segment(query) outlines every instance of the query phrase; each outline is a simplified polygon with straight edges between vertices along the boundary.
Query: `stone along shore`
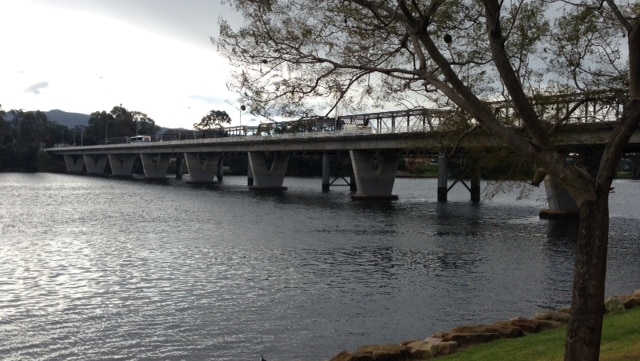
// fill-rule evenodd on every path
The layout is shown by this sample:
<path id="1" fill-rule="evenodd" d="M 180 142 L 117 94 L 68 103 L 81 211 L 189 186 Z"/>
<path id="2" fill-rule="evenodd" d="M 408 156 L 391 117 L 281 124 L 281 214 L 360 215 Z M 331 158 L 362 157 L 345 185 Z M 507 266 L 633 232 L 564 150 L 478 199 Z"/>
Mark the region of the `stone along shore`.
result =
<path id="1" fill-rule="evenodd" d="M 331 359 L 331 361 L 416 361 L 427 360 L 454 353 L 458 350 L 469 348 L 477 344 L 485 343 L 504 338 L 515 338 L 543 331 L 566 326 L 569 319 L 569 309 L 557 311 L 541 312 L 530 319 L 526 318 L 517 318 L 506 321 L 501 321 L 488 325 L 464 326 L 455 328 L 447 332 L 437 333 L 432 336 L 422 340 L 405 341 L 399 344 L 367 345 L 359 348 L 354 352 L 343 351 Z M 614 296 L 605 301 L 606 314 L 621 311 L 640 306 L 640 289 L 627 296 Z"/>

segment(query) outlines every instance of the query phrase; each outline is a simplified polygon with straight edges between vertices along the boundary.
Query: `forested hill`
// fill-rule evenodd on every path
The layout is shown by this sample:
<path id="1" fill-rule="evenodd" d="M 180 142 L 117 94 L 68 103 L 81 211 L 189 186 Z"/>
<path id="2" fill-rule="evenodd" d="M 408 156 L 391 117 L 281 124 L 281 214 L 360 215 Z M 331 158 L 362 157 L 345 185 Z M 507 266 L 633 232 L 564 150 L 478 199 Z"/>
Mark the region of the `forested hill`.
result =
<path id="1" fill-rule="evenodd" d="M 63 125 L 71 129 L 77 126 L 87 126 L 90 115 L 86 114 L 66 112 L 58 109 L 44 112 L 47 116 L 47 120 L 58 124 Z"/>

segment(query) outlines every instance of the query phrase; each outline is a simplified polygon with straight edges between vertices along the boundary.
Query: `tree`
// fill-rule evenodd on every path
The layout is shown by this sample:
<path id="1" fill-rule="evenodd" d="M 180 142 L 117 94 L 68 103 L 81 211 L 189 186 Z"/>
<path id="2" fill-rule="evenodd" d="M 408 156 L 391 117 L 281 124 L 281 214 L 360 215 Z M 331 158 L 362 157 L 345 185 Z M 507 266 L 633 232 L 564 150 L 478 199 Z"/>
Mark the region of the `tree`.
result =
<path id="1" fill-rule="evenodd" d="M 68 128 L 62 125 L 49 122 L 45 113 L 38 111 L 12 110 L 6 113 L 0 109 L 0 170 L 23 171 L 34 171 L 43 170 L 39 167 L 45 163 L 46 155 L 42 150 L 47 147 L 51 147 L 63 140 L 65 132 L 69 132 Z M 55 171 L 55 166 L 46 169 Z"/>
<path id="2" fill-rule="evenodd" d="M 107 140 L 109 133 L 108 128 L 110 123 L 113 124 L 114 120 L 113 115 L 104 111 L 98 111 L 91 113 L 86 130 L 84 136 L 84 144 L 88 145 L 95 144 L 104 144 Z"/>
<path id="3" fill-rule="evenodd" d="M 566 187 L 579 208 L 580 228 L 576 257 L 570 321 L 567 334 L 565 361 L 589 361 L 598 359 L 602 323 L 609 220 L 608 199 L 610 187 L 618 160 L 640 119 L 640 5 L 637 0 L 617 3 L 613 0 L 518 0 L 510 2 L 495 0 L 410 1 L 406 0 L 330 0 L 315 2 L 313 7 L 303 0 L 234 0 L 235 7 L 247 21 L 237 29 L 221 18 L 218 47 L 238 69 L 231 84 L 254 112 L 262 115 L 330 113 L 339 105 L 342 112 L 370 105 L 382 107 L 388 104 L 418 104 L 428 107 L 458 108 L 470 115 L 466 128 L 490 133 L 513 151 L 534 164 L 541 174 L 553 176 Z M 578 108 L 570 107 L 552 116 L 535 101 L 541 97 L 578 92 L 586 99 L 599 98 L 605 93 L 626 103 L 611 137 L 598 160 L 589 169 L 569 161 L 553 142 L 553 134 Z M 505 101 L 514 110 L 518 121 L 510 124 L 492 104 L 497 100 Z M 534 184 L 538 185 L 543 177 L 536 176 Z"/>
<path id="4" fill-rule="evenodd" d="M 225 124 L 231 124 L 231 119 L 229 115 L 228 115 L 226 111 L 212 110 L 203 117 L 199 123 L 194 123 L 193 125 L 194 129 L 201 131 L 209 130 L 218 128 L 219 129 L 223 128 Z"/>
<path id="5" fill-rule="evenodd" d="M 85 144 L 102 144 L 113 141 L 120 142 L 124 142 L 128 137 L 139 134 L 152 135 L 156 133 L 159 127 L 155 125 L 155 121 L 146 115 L 148 114 L 138 111 L 129 111 L 120 105 L 113 107 L 110 112 L 103 111 L 99 111 L 92 113 L 88 121 L 89 125 L 86 130 L 85 139 Z"/>
<path id="6" fill-rule="evenodd" d="M 11 138 L 11 129 L 10 125 L 5 119 L 5 113 L 0 104 L 0 146 L 1 146 L 6 143 L 9 143 Z"/>

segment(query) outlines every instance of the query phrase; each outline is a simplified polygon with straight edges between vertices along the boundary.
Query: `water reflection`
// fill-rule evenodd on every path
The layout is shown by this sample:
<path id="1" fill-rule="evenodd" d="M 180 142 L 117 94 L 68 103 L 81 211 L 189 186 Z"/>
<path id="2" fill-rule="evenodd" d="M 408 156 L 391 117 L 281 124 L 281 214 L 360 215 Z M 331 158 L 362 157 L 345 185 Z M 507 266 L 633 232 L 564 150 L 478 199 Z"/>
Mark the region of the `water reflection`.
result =
<path id="1" fill-rule="evenodd" d="M 579 233 L 579 220 L 547 220 L 548 228 L 548 240 L 552 242 L 557 240 L 563 243 L 573 243 L 577 242 Z"/>
<path id="2" fill-rule="evenodd" d="M 352 202 L 347 191 L 320 192 L 320 180 L 287 180 L 288 191 L 277 195 L 248 191 L 245 177 L 226 177 L 223 185 L 211 188 L 192 187 L 174 179 L 159 185 L 133 180 L 118 180 L 57 175 L 0 175 L 0 230 L 4 236 L 0 248 L 0 310 L 3 334 L 0 354 L 10 359 L 214 359 L 224 361 L 251 359 L 262 353 L 280 360 L 326 360 L 343 349 L 353 349 L 363 344 L 396 342 L 423 337 L 461 324 L 487 322 L 532 314 L 543 308 L 566 307 L 569 296 L 576 227 L 560 222 L 540 221 L 537 203 L 501 201 L 472 205 L 466 193 L 445 204 L 435 202 L 437 182 L 428 180 L 398 180 L 396 190 L 400 199 L 394 202 Z M 611 225 L 610 273 L 607 292 L 623 293 L 638 287 L 636 273 L 640 266 L 638 218 L 613 218 Z"/>

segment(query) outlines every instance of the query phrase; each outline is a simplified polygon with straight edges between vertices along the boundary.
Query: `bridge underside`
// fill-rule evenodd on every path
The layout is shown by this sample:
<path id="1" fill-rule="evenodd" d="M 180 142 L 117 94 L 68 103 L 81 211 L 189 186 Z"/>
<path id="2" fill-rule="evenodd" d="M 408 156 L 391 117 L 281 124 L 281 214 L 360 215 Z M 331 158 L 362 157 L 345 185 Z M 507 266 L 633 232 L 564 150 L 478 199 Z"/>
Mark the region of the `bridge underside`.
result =
<path id="1" fill-rule="evenodd" d="M 171 158 L 180 163 L 183 158 L 189 175 L 187 182 L 197 184 L 214 184 L 216 177 L 221 183 L 223 175 L 222 168 L 224 152 L 186 152 L 177 154 L 173 153 L 139 154 L 100 154 L 64 155 L 64 161 L 69 173 L 105 174 L 107 163 L 113 176 L 131 176 L 138 155 L 141 162 L 145 178 L 152 179 L 166 179 Z M 393 192 L 398 166 L 402 157 L 400 150 L 373 151 L 369 150 L 350 150 L 347 165 L 350 169 L 346 173 L 334 174 L 335 180 L 342 179 L 352 192 L 352 200 L 393 200 L 398 198 Z M 291 152 L 274 152 L 252 151 L 247 153 L 249 182 L 251 189 L 285 191 L 284 181 Z M 540 212 L 540 218 L 572 218 L 577 216 L 577 207 L 571 198 L 557 180 L 547 177 L 545 183 L 549 208 Z M 463 184 L 469 191 L 473 202 L 480 202 L 480 180 L 479 173 L 470 178 L 470 186 L 459 176 L 450 183 L 448 176 L 456 174 L 448 166 L 447 157 L 441 154 L 438 158 L 438 201 L 446 203 L 448 191 L 457 184 Z M 333 184 L 332 175 L 331 158 L 326 151 L 322 153 L 322 191 L 327 192 Z M 182 175 L 182 167 L 176 164 L 176 178 Z M 336 163 L 343 163 L 336 155 Z"/>
<path id="2" fill-rule="evenodd" d="M 197 184 L 214 184 L 216 177 L 219 184 L 223 177 L 223 162 L 224 154 L 220 152 L 187 152 L 176 154 L 167 153 L 147 154 L 98 154 L 64 155 L 67 171 L 71 173 L 82 173 L 85 167 L 88 174 L 105 174 L 108 160 L 112 176 L 125 177 L 132 176 L 135 163 L 139 158 L 146 179 L 166 179 L 171 158 L 176 160 L 176 178 L 181 180 L 183 159 L 187 167 L 188 183 Z M 403 154 L 398 150 L 381 151 L 359 150 L 350 150 L 347 157 L 334 153 L 330 156 L 328 152 L 322 152 L 322 191 L 326 192 L 333 186 L 349 186 L 354 200 L 394 200 L 399 197 L 392 194 L 398 167 Z M 253 190 L 286 190 L 284 184 L 288 163 L 292 155 L 288 152 L 255 152 L 247 152 L 249 185 Z M 439 187 L 444 184 L 444 192 L 439 188 L 439 201 L 446 201 L 446 192 L 461 180 L 457 179 L 450 187 L 447 186 L 449 169 L 447 167 L 446 158 L 441 158 Z M 479 177 L 476 183 L 472 179 L 472 186 L 478 189 L 472 193 L 472 200 L 479 201 Z M 330 166 L 333 158 L 334 167 Z M 348 170 L 344 169 L 345 164 Z"/>

